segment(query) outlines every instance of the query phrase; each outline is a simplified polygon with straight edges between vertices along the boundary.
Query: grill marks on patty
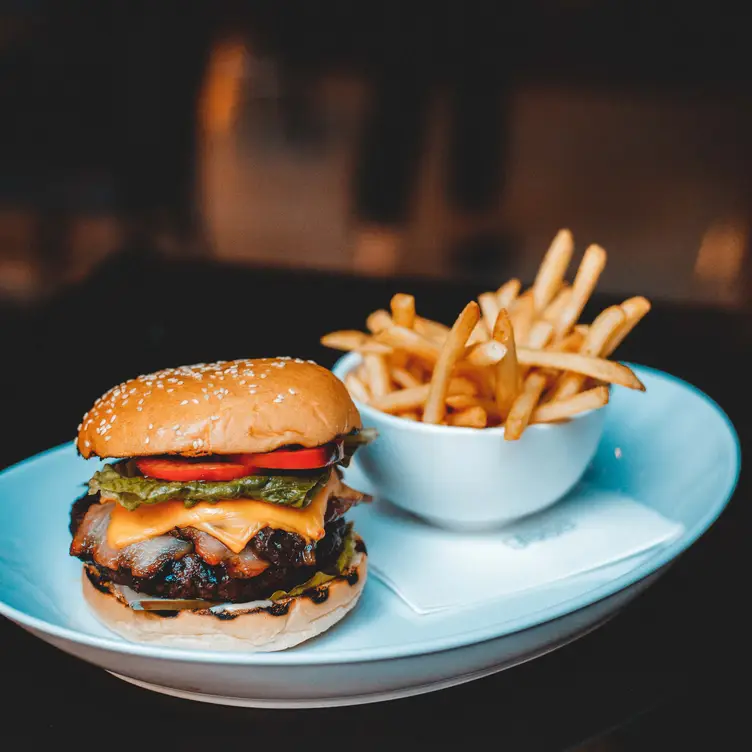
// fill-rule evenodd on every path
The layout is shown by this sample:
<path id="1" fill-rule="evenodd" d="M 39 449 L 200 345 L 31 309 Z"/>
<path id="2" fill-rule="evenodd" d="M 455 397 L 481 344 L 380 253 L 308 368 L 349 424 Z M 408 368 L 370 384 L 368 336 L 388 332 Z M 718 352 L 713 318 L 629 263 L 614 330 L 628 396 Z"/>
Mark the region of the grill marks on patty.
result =
<path id="1" fill-rule="evenodd" d="M 327 524 L 325 537 L 319 541 L 316 547 L 316 566 L 271 566 L 252 578 L 233 577 L 226 563 L 210 565 L 195 552 L 164 562 L 151 577 L 138 577 L 128 568 L 111 569 L 94 563 L 100 581 L 113 583 L 130 587 L 137 592 L 158 597 L 198 599 L 237 603 L 266 599 L 277 590 L 288 590 L 307 581 L 318 571 L 335 573 L 337 560 L 343 548 L 347 527 L 343 518 Z"/>
<path id="2" fill-rule="evenodd" d="M 262 576 L 270 567 L 281 568 L 320 569 L 322 546 L 327 537 L 316 543 L 309 543 L 297 534 L 265 527 L 251 540 L 243 551 L 237 554 L 207 533 L 191 528 L 176 528 L 170 533 L 119 549 L 111 548 L 107 542 L 106 532 L 114 502 L 100 503 L 99 495 L 86 495 L 76 501 L 71 511 L 70 531 L 73 537 L 70 553 L 85 561 L 90 561 L 103 568 L 128 572 L 136 578 L 152 578 L 165 568 L 181 571 L 197 566 L 196 560 L 209 567 L 222 568 L 222 572 L 213 573 L 219 578 L 248 579 Z M 339 520 L 351 506 L 361 499 L 362 495 L 343 486 L 347 493 L 329 500 L 325 517 L 327 536 L 333 523 Z M 192 557 L 179 566 L 175 564 L 188 556 Z"/>

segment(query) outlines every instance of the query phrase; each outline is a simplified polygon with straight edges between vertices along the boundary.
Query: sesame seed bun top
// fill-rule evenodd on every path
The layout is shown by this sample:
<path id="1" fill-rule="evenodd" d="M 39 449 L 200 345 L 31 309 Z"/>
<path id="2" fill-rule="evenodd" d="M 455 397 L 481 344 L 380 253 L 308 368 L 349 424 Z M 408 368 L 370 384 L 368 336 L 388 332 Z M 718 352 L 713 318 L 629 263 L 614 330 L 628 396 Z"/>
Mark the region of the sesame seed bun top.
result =
<path id="1" fill-rule="evenodd" d="M 78 430 L 77 447 L 82 456 L 121 457 L 173 454 L 192 456 L 215 454 L 266 452 L 288 445 L 317 446 L 361 427 L 360 416 L 345 387 L 331 372 L 309 361 L 287 358 L 268 358 L 192 365 L 166 369 L 124 382 L 105 393 L 84 416 Z"/>

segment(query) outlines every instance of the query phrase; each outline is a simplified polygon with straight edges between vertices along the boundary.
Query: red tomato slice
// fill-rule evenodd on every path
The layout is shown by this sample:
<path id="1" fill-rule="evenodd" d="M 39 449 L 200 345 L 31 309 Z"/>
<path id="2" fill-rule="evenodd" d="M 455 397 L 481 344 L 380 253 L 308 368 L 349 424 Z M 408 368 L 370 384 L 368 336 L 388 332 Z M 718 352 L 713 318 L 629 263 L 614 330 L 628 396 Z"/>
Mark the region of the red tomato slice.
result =
<path id="1" fill-rule="evenodd" d="M 145 476 L 170 481 L 192 481 L 196 480 L 215 481 L 221 481 L 237 479 L 252 474 L 252 468 L 247 464 L 232 462 L 193 462 L 180 459 L 158 458 L 143 458 L 136 460 L 136 465 Z"/>
<path id="2" fill-rule="evenodd" d="M 260 468 L 273 469 L 309 469 L 322 468 L 333 464 L 344 458 L 343 441 L 339 440 L 318 447 L 295 449 L 280 449 L 269 453 L 234 455 L 233 461 Z"/>

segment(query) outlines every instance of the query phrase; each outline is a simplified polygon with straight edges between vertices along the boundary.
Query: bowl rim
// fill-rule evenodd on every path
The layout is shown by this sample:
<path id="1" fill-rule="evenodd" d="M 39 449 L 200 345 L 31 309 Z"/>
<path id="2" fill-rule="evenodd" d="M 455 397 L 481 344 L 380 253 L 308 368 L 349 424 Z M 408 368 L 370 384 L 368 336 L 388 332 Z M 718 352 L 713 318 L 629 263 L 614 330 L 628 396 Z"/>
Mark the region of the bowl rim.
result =
<path id="1" fill-rule="evenodd" d="M 505 426 L 478 428 L 425 423 L 421 421 L 407 420 L 379 410 L 350 396 L 361 414 L 372 420 L 383 420 L 389 425 L 419 433 L 450 435 L 487 434 L 491 436 L 505 436 Z M 332 367 L 332 373 L 341 380 L 363 360 L 358 352 L 349 352 L 340 357 Z M 538 433 L 554 431 L 562 427 L 562 423 L 540 423 L 527 426 L 525 433 L 532 431 Z M 602 413 L 609 405 L 594 409 L 579 413 L 571 417 L 565 425 L 578 422 L 597 413 Z"/>

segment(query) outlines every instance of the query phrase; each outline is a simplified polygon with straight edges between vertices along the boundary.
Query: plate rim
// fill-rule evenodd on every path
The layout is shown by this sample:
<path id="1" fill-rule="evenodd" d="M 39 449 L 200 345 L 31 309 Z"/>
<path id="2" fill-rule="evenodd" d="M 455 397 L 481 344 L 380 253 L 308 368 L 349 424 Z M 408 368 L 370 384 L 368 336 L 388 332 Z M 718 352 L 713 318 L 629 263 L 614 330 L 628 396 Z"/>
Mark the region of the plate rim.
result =
<path id="1" fill-rule="evenodd" d="M 726 413 L 714 399 L 686 380 L 655 368 L 628 364 L 638 372 L 649 373 L 659 379 L 687 389 L 714 409 L 725 425 L 734 450 L 733 468 L 728 485 L 719 494 L 718 499 L 692 530 L 688 531 L 631 571 L 587 592 L 506 623 L 502 628 L 489 626 L 427 641 L 410 643 L 402 646 L 340 650 L 308 655 L 294 651 L 244 653 L 192 650 L 130 642 L 118 637 L 103 637 L 56 625 L 25 613 L 0 600 L 0 614 L 22 626 L 55 638 L 92 648 L 151 659 L 197 663 L 291 667 L 300 666 L 368 663 L 381 660 L 411 658 L 462 648 L 512 635 L 558 619 L 587 607 L 625 590 L 662 569 L 677 558 L 707 532 L 727 507 L 738 484 L 741 470 L 741 447 L 737 431 Z M 0 471 L 0 481 L 46 455 L 71 449 L 74 442 L 69 441 L 35 454 Z"/>

